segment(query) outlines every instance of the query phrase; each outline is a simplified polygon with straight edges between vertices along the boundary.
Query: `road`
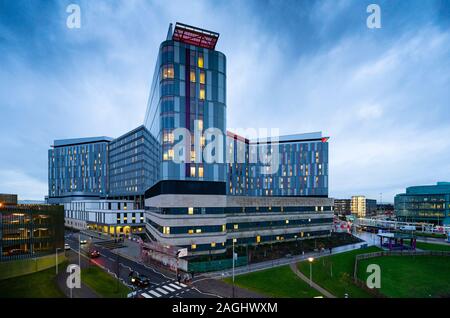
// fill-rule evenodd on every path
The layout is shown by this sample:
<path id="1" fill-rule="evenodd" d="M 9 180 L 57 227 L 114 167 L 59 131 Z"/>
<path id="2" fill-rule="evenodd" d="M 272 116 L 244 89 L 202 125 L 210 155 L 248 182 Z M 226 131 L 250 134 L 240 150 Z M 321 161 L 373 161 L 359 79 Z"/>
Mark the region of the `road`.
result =
<path id="1" fill-rule="evenodd" d="M 170 275 L 165 274 L 150 266 L 144 265 L 115 253 L 109 249 L 95 243 L 95 241 L 90 241 L 88 236 L 81 234 L 81 240 L 85 239 L 89 242 L 86 246 L 82 246 L 81 257 L 86 258 L 87 245 L 99 251 L 101 256 L 95 259 L 89 260 L 93 263 L 99 266 L 121 280 L 125 284 L 136 291 L 136 294 L 146 298 L 202 298 L 219 297 L 219 296 L 201 291 L 196 287 L 178 283 L 174 274 Z M 144 275 L 148 277 L 150 281 L 150 285 L 145 288 L 133 288 L 130 282 L 129 275 L 132 270 L 137 274 Z M 66 235 L 66 242 L 74 252 L 78 253 L 79 249 L 78 234 L 72 235 Z"/>

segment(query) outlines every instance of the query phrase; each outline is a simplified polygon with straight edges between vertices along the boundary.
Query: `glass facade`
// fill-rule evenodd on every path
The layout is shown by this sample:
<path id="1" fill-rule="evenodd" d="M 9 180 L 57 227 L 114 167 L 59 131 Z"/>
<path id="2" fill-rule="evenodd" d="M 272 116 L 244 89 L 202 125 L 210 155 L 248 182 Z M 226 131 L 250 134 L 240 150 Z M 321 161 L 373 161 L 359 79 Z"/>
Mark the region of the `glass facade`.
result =
<path id="1" fill-rule="evenodd" d="M 55 253 L 57 247 L 62 249 L 64 244 L 64 210 L 63 206 L 36 205 L 19 205 L 15 206 L 6 206 L 0 207 L 0 260 L 3 261 L 13 260 L 36 257 Z"/>
<path id="2" fill-rule="evenodd" d="M 58 198 L 66 196 L 72 193 L 85 193 L 106 194 L 108 191 L 108 145 L 111 139 L 101 137 L 99 138 L 87 138 L 63 140 L 55 140 L 53 148 L 48 151 L 48 175 L 49 197 L 54 197 Z"/>
<path id="3" fill-rule="evenodd" d="M 228 132 L 227 141 L 227 155 L 233 157 L 228 159 L 228 183 L 227 190 L 229 195 L 272 196 L 328 196 L 328 143 L 326 138 L 306 139 L 298 136 L 294 136 L 276 143 L 266 144 L 249 141 L 232 134 Z M 265 169 L 269 167 L 260 160 L 261 154 L 269 153 L 278 152 L 278 165 L 273 173 L 269 173 Z"/>
<path id="4" fill-rule="evenodd" d="M 114 140 L 109 145 L 109 196 L 141 195 L 159 179 L 159 169 L 160 147 L 158 142 L 143 125 Z"/>
<path id="5" fill-rule="evenodd" d="M 407 188 L 406 193 L 396 195 L 394 201 L 394 208 L 396 217 L 399 221 L 412 222 L 423 222 L 432 223 L 440 225 L 450 225 L 450 182 L 440 182 L 435 185 L 427 186 L 416 186 Z"/>
<path id="6" fill-rule="evenodd" d="M 173 40 L 167 40 L 161 44 L 153 77 L 144 123 L 151 133 L 161 143 L 161 180 L 192 180 L 225 181 L 225 164 L 221 163 L 205 163 L 202 154 L 206 141 L 203 135 L 204 131 L 210 128 L 216 128 L 224 134 L 226 130 L 226 59 L 224 54 L 215 50 L 188 44 Z M 175 128 L 186 128 L 191 134 L 190 144 L 186 146 L 188 154 L 185 163 L 177 163 L 173 162 L 174 154 L 174 145 L 180 141 L 173 133 Z M 201 139 L 198 143 L 199 147 L 194 147 L 195 137 L 195 131 L 202 132 L 197 137 Z"/>

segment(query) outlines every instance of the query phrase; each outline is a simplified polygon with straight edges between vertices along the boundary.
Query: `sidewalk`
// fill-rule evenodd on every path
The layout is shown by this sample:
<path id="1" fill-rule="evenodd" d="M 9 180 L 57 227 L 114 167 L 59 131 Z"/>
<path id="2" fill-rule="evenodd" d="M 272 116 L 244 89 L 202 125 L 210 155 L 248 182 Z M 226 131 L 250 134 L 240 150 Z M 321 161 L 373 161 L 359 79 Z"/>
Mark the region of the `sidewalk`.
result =
<path id="1" fill-rule="evenodd" d="M 206 279 L 194 283 L 194 286 L 204 293 L 208 294 L 207 293 L 208 291 L 212 292 L 216 295 L 220 296 L 224 298 L 233 298 L 233 285 L 214 279 Z M 259 294 L 255 292 L 245 289 L 239 287 L 235 285 L 234 292 L 234 298 L 266 298 L 269 296 Z"/>
<path id="2" fill-rule="evenodd" d="M 296 265 L 296 263 L 291 263 L 290 266 L 291 270 L 301 279 L 313 288 L 319 292 L 323 295 L 328 298 L 336 298 L 336 296 L 335 296 L 320 286 L 313 282 L 310 282 L 309 278 L 307 278 L 304 274 L 299 271 Z"/>
<path id="3" fill-rule="evenodd" d="M 63 266 L 59 266 L 59 271 L 56 280 L 58 286 L 60 290 L 64 293 L 66 297 L 71 298 L 70 292 L 71 294 L 70 289 L 67 287 L 66 282 L 69 274 L 66 272 L 66 268 L 63 268 Z M 81 288 L 72 288 L 72 298 L 100 298 L 93 290 L 83 283 L 81 283 Z M 78 258 L 75 253 L 70 253 L 68 259 L 69 263 L 78 264 Z M 88 261 L 83 257 L 81 259 L 81 269 L 88 267 L 89 265 Z"/>

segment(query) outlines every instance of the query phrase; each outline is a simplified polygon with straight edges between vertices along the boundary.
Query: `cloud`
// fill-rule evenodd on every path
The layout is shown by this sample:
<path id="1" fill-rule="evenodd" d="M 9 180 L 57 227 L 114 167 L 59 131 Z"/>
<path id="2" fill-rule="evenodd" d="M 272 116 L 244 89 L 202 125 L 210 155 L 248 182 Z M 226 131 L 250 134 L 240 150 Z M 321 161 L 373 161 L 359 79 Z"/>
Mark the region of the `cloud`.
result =
<path id="1" fill-rule="evenodd" d="M 1 190 L 18 191 L 21 197 L 39 199 L 46 194 L 47 172 L 47 150 L 53 139 L 101 135 L 118 136 L 142 124 L 159 43 L 165 38 L 169 22 L 178 21 L 221 32 L 217 48 L 227 55 L 227 121 L 229 127 L 254 128 L 279 128 L 283 134 L 323 130 L 330 138 L 330 196 L 348 196 L 359 193 L 377 197 L 381 191 L 388 200 L 405 186 L 448 178 L 450 149 L 445 137 L 448 133 L 448 102 L 450 98 L 450 36 L 448 28 L 442 28 L 442 17 L 434 18 L 435 11 L 432 4 L 416 1 L 421 10 L 412 10 L 410 5 L 391 5 L 389 1 L 381 1 L 383 29 L 370 31 L 365 27 L 366 3 L 318 1 L 304 2 L 293 1 L 282 7 L 278 2 L 267 2 L 267 8 L 258 1 L 232 1 L 228 2 L 204 1 L 136 1 L 80 1 L 83 28 L 71 31 L 65 27 L 67 1 L 49 4 L 40 9 L 28 2 L 10 10 L 24 13 L 15 21 L 0 10 L 0 52 L 3 58 L 0 73 L 0 113 L 2 120 L 0 135 L 9 137 L 0 139 L 0 165 L 8 181 L 3 182 Z M 21 187 L 13 187 L 15 177 L 22 181 Z"/>
<path id="2" fill-rule="evenodd" d="M 47 187 L 47 182 L 34 178 L 27 174 L 22 171 L 0 170 L 0 188 L 3 192 L 15 194 L 19 194 L 19 199 L 21 200 L 25 199 L 30 200 L 43 200 L 43 193 L 46 193 Z"/>

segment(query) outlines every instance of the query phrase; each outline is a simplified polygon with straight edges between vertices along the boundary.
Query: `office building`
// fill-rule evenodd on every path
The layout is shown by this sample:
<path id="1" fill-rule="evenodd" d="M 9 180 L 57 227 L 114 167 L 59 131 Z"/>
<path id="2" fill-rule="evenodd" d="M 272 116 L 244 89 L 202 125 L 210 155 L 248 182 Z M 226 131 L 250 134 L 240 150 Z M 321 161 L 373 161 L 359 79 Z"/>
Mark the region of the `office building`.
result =
<path id="1" fill-rule="evenodd" d="M 322 136 L 321 132 L 283 136 L 277 136 L 275 141 L 250 140 L 227 131 L 228 181 L 227 193 L 231 195 L 272 196 L 305 196 L 328 197 L 328 138 Z M 276 166 L 271 173 L 267 173 L 266 168 L 271 168 L 264 161 L 260 160 L 265 153 L 278 154 Z"/>
<path id="2" fill-rule="evenodd" d="M 144 210 L 136 208 L 134 201 L 130 200 L 82 200 L 80 201 L 74 201 L 64 204 L 65 226 L 77 230 L 90 230 L 96 232 L 110 235 L 114 237 L 118 237 L 131 234 L 140 234 L 144 233 Z"/>
<path id="3" fill-rule="evenodd" d="M 76 199 L 87 199 L 98 198 L 108 193 L 108 144 L 112 139 L 108 137 L 93 137 L 89 138 L 83 138 L 59 140 L 55 140 L 54 143 L 48 151 L 48 184 L 49 190 L 48 199 L 48 203 L 55 204 L 67 202 Z"/>
<path id="4" fill-rule="evenodd" d="M 214 163 L 206 163 L 202 155 L 206 141 L 205 133 L 210 129 L 215 129 L 222 134 L 226 134 L 226 55 L 214 49 L 219 36 L 217 33 L 177 23 L 173 32 L 170 26 L 166 41 L 162 42 L 159 49 L 145 116 L 144 123 L 152 135 L 161 143 L 162 152 L 161 180 L 182 180 L 225 181 L 225 166 L 224 162 Z M 181 164 L 174 162 L 175 151 L 174 145 L 182 140 L 173 134 L 176 128 L 184 128 L 190 133 L 189 140 L 183 140 L 186 148 L 185 155 L 185 163 Z M 222 152 L 226 149 L 224 144 Z"/>
<path id="5" fill-rule="evenodd" d="M 109 187 L 108 198 L 133 200 L 138 207 L 143 209 L 144 195 L 145 191 L 159 179 L 160 159 L 160 147 L 158 142 L 143 125 L 115 139 L 110 142 L 108 155 L 109 161 Z"/>
<path id="6" fill-rule="evenodd" d="M 350 215 L 351 213 L 351 199 L 334 199 L 334 213 L 337 215 Z"/>
<path id="7" fill-rule="evenodd" d="M 450 182 L 439 182 L 435 185 L 431 185 L 413 186 L 406 188 L 406 193 L 399 194 L 395 196 L 394 201 L 395 216 L 399 221 L 412 222 L 420 222 L 433 223 L 439 225 L 450 225 Z"/>
<path id="8" fill-rule="evenodd" d="M 370 199 L 368 199 L 364 196 L 352 196 L 351 201 L 351 214 L 362 218 L 371 216 L 375 214 L 376 214 L 376 210 L 377 208 L 376 204 L 376 200 Z"/>
<path id="9" fill-rule="evenodd" d="M 258 139 L 250 140 L 226 130 L 226 102 L 225 97 L 226 59 L 223 53 L 214 50 L 219 34 L 177 23 L 173 32 L 169 29 L 168 38 L 161 44 L 146 116 L 146 126 L 163 143 L 161 180 L 145 193 L 146 219 L 146 232 L 151 239 L 169 245 L 187 248 L 190 255 L 222 253 L 233 244 L 246 245 L 328 236 L 331 230 L 333 202 L 328 197 L 328 139 L 317 133 L 276 137 L 275 141 Z M 186 147 L 188 151 L 187 162 L 178 163 L 174 161 L 174 145 L 179 141 L 172 131 L 180 126 L 190 131 L 194 140 L 200 138 L 195 135 L 195 129 L 215 128 L 223 134 L 226 148 L 219 163 L 207 163 L 197 159 L 197 155 L 203 151 L 208 138 L 201 139 L 200 148 L 190 143 Z M 269 156 L 276 156 L 277 161 L 269 163 L 259 159 Z"/>
<path id="10" fill-rule="evenodd" d="M 261 244 L 291 240 L 311 239 L 330 235 L 332 225 L 333 199 L 328 198 L 328 139 L 319 132 L 281 136 L 269 139 L 240 136 L 227 130 L 226 56 L 215 48 L 219 37 L 218 33 L 178 23 L 172 28 L 171 24 L 167 36 L 159 47 L 143 125 L 116 139 L 105 140 L 107 192 L 94 192 L 99 196 L 94 200 L 71 197 L 71 202 L 65 201 L 66 225 L 80 229 L 89 229 L 113 235 L 128 234 L 118 231 L 129 225 L 130 211 L 127 206 L 127 222 L 118 214 L 126 213 L 117 207 L 106 208 L 109 203 L 133 204 L 137 219 L 141 220 L 143 205 L 145 204 L 144 218 L 145 232 L 148 238 L 166 245 L 186 247 L 191 255 L 222 253 L 233 244 Z M 49 179 L 49 198 L 66 193 L 53 192 L 53 180 L 67 175 L 56 174 Z M 71 141 L 54 142 L 60 146 L 70 147 Z M 72 152 L 64 151 L 64 161 L 69 160 Z M 50 152 L 48 162 L 53 162 L 54 152 Z M 138 229 L 144 224 L 138 223 L 129 230 Z"/>

